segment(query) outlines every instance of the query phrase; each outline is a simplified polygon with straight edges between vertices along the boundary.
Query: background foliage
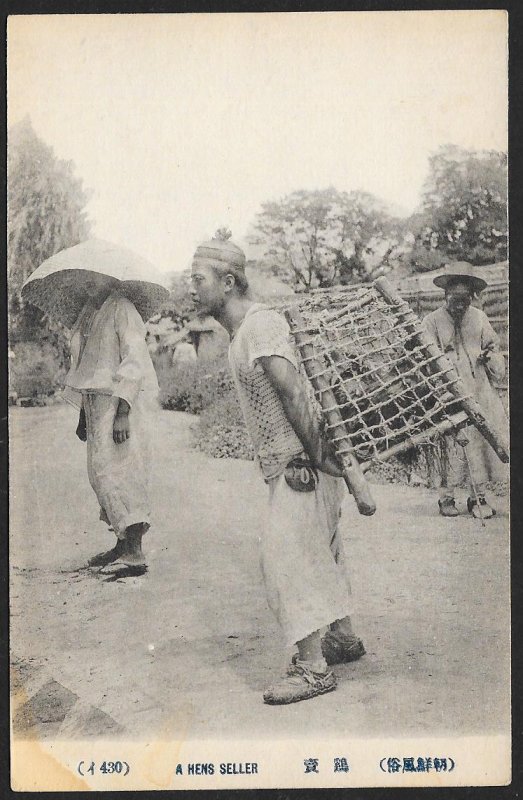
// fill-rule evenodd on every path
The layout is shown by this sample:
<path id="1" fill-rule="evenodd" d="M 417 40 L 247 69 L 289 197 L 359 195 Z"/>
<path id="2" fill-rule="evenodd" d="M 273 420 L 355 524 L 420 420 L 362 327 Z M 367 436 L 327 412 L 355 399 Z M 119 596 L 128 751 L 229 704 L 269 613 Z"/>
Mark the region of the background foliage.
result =
<path id="1" fill-rule="evenodd" d="M 29 275 L 46 259 L 64 248 L 75 245 L 89 236 L 89 225 L 85 210 L 88 197 L 80 179 L 74 175 L 73 163 L 56 159 L 51 149 L 37 137 L 28 118 L 9 130 L 7 205 L 8 209 L 7 231 L 8 245 L 8 301 L 10 345 L 14 354 L 11 372 L 11 387 L 19 394 L 50 393 L 66 366 L 68 349 L 66 333 L 61 325 L 54 323 L 33 306 L 23 304 L 20 295 L 21 287 Z M 31 374 L 35 378 L 31 386 Z"/>
<path id="2" fill-rule="evenodd" d="M 429 159 L 429 174 L 424 187 L 421 211 L 411 218 L 410 225 L 414 240 L 409 260 L 414 270 L 422 271 L 432 269 L 450 261 L 467 261 L 475 265 L 487 264 L 506 260 L 508 247 L 507 188 L 508 179 L 506 154 L 492 151 L 484 152 L 468 151 L 448 144 L 440 149 Z"/>
<path id="3" fill-rule="evenodd" d="M 228 457 L 252 459 L 254 455 L 244 423 L 229 367 L 226 354 L 214 362 L 198 363 L 186 366 L 157 368 L 160 387 L 160 403 L 164 409 L 184 411 L 198 416 L 198 423 L 194 429 L 197 446 L 204 452 L 214 457 Z"/>
<path id="4" fill-rule="evenodd" d="M 295 191 L 281 200 L 264 203 L 256 218 L 250 238 L 251 244 L 259 249 L 262 263 L 276 275 L 299 291 L 372 278 L 373 261 L 398 247 L 404 234 L 397 220 L 389 214 L 384 204 L 370 194 L 362 191 L 342 192 L 330 188 L 322 191 Z"/>
<path id="5" fill-rule="evenodd" d="M 420 207 L 412 216 L 402 218 L 392 213 L 381 200 L 364 191 L 340 192 L 333 188 L 320 191 L 296 191 L 279 200 L 264 203 L 253 224 L 250 241 L 259 254 L 259 266 L 277 276 L 298 291 L 314 288 L 371 280 L 388 271 L 401 270 L 402 274 L 435 269 L 450 261 L 465 260 L 477 266 L 507 259 L 507 154 L 492 151 L 476 152 L 446 144 L 431 156 Z"/>

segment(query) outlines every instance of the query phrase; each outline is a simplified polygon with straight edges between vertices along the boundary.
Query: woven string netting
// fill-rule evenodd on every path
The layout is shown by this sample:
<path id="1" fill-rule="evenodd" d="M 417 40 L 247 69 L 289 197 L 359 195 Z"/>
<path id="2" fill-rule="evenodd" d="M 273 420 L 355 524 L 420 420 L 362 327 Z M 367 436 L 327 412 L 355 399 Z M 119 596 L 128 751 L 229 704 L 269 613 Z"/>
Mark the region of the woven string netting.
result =
<path id="1" fill-rule="evenodd" d="M 298 348 L 302 362 L 309 360 L 313 371 L 309 376 L 318 400 L 324 411 L 329 411 L 322 392 L 316 389 L 314 377 L 324 375 L 336 399 L 336 406 L 345 422 L 347 436 L 334 436 L 331 425 L 325 426 L 340 455 L 352 449 L 360 463 L 383 459 L 389 448 L 403 444 L 407 448 L 411 446 L 410 437 L 421 435 L 428 442 L 438 434 L 438 428 L 462 409 L 459 400 L 448 391 L 453 380 L 437 366 L 436 358 L 430 356 L 418 337 L 419 325 L 412 320 L 412 312 L 406 303 L 391 306 L 373 286 L 352 291 L 349 299 L 346 294 L 329 298 L 329 307 L 324 309 L 325 297 L 310 297 L 300 303 L 299 309 L 304 323 L 303 328 L 292 330 L 303 335 L 303 340 Z M 313 356 L 308 359 L 303 354 L 303 345 L 313 345 Z"/>

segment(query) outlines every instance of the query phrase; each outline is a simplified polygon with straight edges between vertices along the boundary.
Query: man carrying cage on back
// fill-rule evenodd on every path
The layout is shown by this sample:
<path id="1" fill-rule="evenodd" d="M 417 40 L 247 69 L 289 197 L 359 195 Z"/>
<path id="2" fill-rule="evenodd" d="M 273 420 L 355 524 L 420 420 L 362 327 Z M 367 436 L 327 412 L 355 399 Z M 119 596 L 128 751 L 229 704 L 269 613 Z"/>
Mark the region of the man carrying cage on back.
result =
<path id="1" fill-rule="evenodd" d="M 243 414 L 269 494 L 269 509 L 261 541 L 261 565 L 268 603 L 280 624 L 286 645 L 297 645 L 298 652 L 285 675 L 264 693 L 264 702 L 271 704 L 284 704 L 307 699 L 334 690 L 337 682 L 330 665 L 358 660 L 365 652 L 363 644 L 352 630 L 352 598 L 338 526 L 344 488 L 341 469 L 333 450 L 322 435 L 320 420 L 298 366 L 287 323 L 279 313 L 249 299 L 244 252 L 223 234 L 197 247 L 192 266 L 192 297 L 199 310 L 212 315 L 230 334 L 229 361 Z"/>

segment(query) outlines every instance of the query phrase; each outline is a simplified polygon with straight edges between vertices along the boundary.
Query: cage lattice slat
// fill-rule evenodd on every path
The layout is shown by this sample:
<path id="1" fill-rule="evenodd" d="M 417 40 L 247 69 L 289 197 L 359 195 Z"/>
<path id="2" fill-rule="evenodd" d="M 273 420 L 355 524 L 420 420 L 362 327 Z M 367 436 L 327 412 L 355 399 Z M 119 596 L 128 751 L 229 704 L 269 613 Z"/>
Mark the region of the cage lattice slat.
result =
<path id="1" fill-rule="evenodd" d="M 345 477 L 362 513 L 373 513 L 373 502 L 363 474 L 373 462 L 386 460 L 401 451 L 472 423 L 479 429 L 502 461 L 508 461 L 507 447 L 502 432 L 493 430 L 483 410 L 467 392 L 455 368 L 424 333 L 419 319 L 409 306 L 383 277 L 371 285 L 358 287 L 351 294 L 311 295 L 285 312 L 305 370 L 322 408 L 327 434 L 334 444 L 345 469 Z"/>

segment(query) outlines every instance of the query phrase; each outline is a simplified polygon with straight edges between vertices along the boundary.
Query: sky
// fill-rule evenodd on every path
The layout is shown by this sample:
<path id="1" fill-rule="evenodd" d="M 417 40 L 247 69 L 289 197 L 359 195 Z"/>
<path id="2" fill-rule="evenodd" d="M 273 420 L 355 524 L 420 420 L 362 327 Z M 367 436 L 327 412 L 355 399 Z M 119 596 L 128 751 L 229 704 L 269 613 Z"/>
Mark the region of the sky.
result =
<path id="1" fill-rule="evenodd" d="M 507 150 L 507 22 L 506 11 L 467 11 L 363 12 L 129 15 L 46 15 L 10 16 L 8 23 L 8 125 L 29 115 L 36 133 L 63 159 L 72 160 L 91 195 L 87 210 L 96 236 L 133 248 L 165 272 L 188 267 L 196 245 L 225 224 L 233 231 L 233 238 L 248 249 L 245 238 L 262 203 L 301 189 L 365 190 L 387 202 L 395 213 L 409 214 L 418 206 L 430 156 L 442 144 L 452 143 L 470 149 Z"/>

